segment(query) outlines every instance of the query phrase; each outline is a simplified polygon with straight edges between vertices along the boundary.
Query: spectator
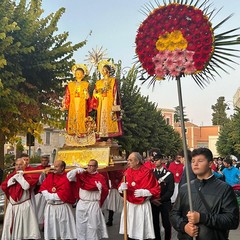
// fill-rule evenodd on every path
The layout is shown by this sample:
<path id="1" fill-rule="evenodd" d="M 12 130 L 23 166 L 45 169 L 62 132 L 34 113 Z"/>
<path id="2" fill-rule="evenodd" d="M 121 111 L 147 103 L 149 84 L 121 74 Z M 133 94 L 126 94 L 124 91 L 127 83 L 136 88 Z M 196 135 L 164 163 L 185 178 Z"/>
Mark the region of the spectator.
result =
<path id="1" fill-rule="evenodd" d="M 225 167 L 223 163 L 223 158 L 219 157 L 218 160 L 218 164 L 217 169 L 218 171 L 222 171 Z"/>
<path id="2" fill-rule="evenodd" d="M 227 155 L 223 162 L 225 167 L 222 172 L 225 178 L 225 181 L 231 186 L 235 185 L 240 183 L 240 170 L 232 166 L 233 161 L 230 155 Z"/>
<path id="3" fill-rule="evenodd" d="M 196 236 L 198 240 L 224 240 L 228 239 L 229 230 L 238 228 L 239 222 L 239 210 L 236 198 L 233 189 L 226 183 L 218 179 L 216 179 L 212 172 L 211 166 L 213 162 L 212 152 L 206 148 L 199 148 L 192 151 L 192 168 L 197 177 L 197 178 L 191 181 L 191 186 L 193 209 L 191 213 L 189 209 L 189 202 L 187 188 L 186 184 L 182 186 L 171 213 L 170 215 L 170 219 L 173 226 L 178 232 L 178 239 L 183 240 L 191 239 Z"/>
<path id="4" fill-rule="evenodd" d="M 183 184 L 187 183 L 186 172 L 186 162 L 184 156 L 184 152 L 183 150 L 179 152 L 178 155 L 181 156 L 180 162 L 181 160 L 181 162 L 184 166 L 183 173 L 181 177 L 181 179 L 178 186 L 179 190 L 180 188 Z M 189 175 L 190 181 L 196 178 L 196 176 L 193 172 L 191 165 L 192 156 L 191 155 L 191 151 L 189 150 L 187 150 L 188 162 L 187 161 L 189 171 Z"/>
<path id="5" fill-rule="evenodd" d="M 171 202 L 174 203 L 178 194 L 178 186 L 182 176 L 183 170 L 184 165 L 182 164 L 180 160 L 182 159 L 182 155 L 181 157 L 179 154 L 176 156 L 174 161 L 170 163 L 168 170 L 172 172 L 174 176 L 174 178 L 175 186 L 173 195 L 171 199 Z"/>

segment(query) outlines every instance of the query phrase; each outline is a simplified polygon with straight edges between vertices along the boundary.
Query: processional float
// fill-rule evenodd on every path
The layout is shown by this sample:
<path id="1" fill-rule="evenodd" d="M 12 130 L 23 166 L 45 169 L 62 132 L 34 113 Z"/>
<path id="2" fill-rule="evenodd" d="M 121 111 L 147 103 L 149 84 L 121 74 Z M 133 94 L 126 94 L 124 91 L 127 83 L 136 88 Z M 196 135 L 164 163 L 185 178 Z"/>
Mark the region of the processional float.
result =
<path id="1" fill-rule="evenodd" d="M 68 83 L 63 101 L 63 110 L 67 110 L 67 122 L 65 138 L 65 145 L 57 151 L 57 159 L 65 161 L 68 166 L 76 166 L 87 167 L 89 160 L 94 159 L 98 161 L 99 167 L 99 171 L 111 171 L 123 169 L 125 166 L 126 161 L 124 153 L 121 149 L 117 142 L 113 140 L 113 137 L 117 137 L 122 135 L 122 125 L 121 121 L 122 114 L 121 103 L 117 86 L 117 80 L 113 77 L 115 70 L 115 66 L 111 61 L 101 60 L 98 64 L 98 72 L 102 75 L 102 79 L 97 80 L 92 94 L 89 93 L 89 84 L 86 78 L 88 75 L 88 70 L 86 64 L 76 64 L 72 67 L 72 71 L 75 76 L 75 80 Z M 92 117 L 90 113 L 92 110 L 96 110 L 96 115 Z"/>

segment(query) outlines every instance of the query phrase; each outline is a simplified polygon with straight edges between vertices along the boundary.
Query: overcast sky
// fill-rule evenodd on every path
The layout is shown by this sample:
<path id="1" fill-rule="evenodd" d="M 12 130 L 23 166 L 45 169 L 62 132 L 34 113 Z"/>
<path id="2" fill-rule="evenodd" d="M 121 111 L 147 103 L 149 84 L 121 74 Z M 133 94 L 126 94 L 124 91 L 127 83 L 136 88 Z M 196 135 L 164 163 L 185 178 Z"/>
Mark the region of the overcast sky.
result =
<path id="1" fill-rule="evenodd" d="M 57 11 L 60 7 L 64 7 L 66 10 L 59 22 L 59 32 L 69 31 L 69 40 L 76 43 L 84 40 L 91 30 L 93 34 L 88 37 L 88 41 L 86 45 L 73 55 L 77 63 L 85 63 L 86 56 L 88 52 L 97 47 L 102 47 L 107 50 L 107 56 L 115 60 L 116 63 L 120 59 L 123 63 L 123 67 L 131 67 L 134 61 L 135 51 L 135 38 L 137 30 L 140 24 L 146 17 L 139 11 L 150 1 L 142 0 L 62 0 L 43 0 L 43 8 L 46 14 Z M 212 115 L 211 105 L 215 104 L 218 96 L 224 96 L 232 109 L 232 100 L 235 93 L 240 86 L 240 65 L 232 65 L 236 70 L 227 69 L 230 74 L 227 74 L 220 71 L 221 77 L 212 82 L 203 90 L 190 78 L 182 78 L 183 103 L 186 108 L 185 110 L 188 117 L 193 123 L 201 125 L 211 125 L 211 113 Z M 175 81 L 162 81 L 155 86 L 154 90 L 147 87 L 147 84 L 141 85 L 140 80 L 138 83 L 141 88 L 142 95 L 149 95 L 150 100 L 157 103 L 159 108 L 173 108 L 178 105 L 177 87 Z M 217 33 L 233 28 L 240 27 L 240 1 L 234 0 L 212 0 L 208 1 L 213 4 L 211 8 L 222 9 L 213 20 L 213 27 L 221 20 L 234 12 L 234 15 Z M 228 114 L 232 114 L 231 109 Z M 240 63 L 239 59 L 235 60 Z M 162 4 L 162 0 L 158 1 Z"/>

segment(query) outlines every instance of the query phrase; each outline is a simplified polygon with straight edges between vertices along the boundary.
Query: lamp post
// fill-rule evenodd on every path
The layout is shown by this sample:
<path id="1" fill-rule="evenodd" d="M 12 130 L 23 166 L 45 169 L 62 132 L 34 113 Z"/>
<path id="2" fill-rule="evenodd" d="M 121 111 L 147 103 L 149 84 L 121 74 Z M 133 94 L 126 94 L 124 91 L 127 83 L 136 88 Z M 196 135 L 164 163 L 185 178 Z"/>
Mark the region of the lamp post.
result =
<path id="1" fill-rule="evenodd" d="M 226 110 L 228 111 L 227 116 L 228 114 L 230 118 L 231 118 L 235 111 L 235 106 L 233 101 L 230 100 L 225 103 L 226 105 Z"/>

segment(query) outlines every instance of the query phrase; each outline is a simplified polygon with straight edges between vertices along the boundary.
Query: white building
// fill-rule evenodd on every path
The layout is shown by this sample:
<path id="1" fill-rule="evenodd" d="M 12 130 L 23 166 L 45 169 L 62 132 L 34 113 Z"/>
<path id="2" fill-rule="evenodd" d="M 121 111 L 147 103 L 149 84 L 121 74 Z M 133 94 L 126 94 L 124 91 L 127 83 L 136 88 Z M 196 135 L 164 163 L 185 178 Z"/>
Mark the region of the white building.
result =
<path id="1" fill-rule="evenodd" d="M 65 142 L 65 138 L 63 130 L 54 129 L 49 127 L 44 127 L 44 131 L 41 134 L 42 143 L 38 143 L 38 142 L 35 138 L 34 142 L 34 146 L 28 147 L 26 141 L 26 136 L 20 136 L 22 140 L 22 144 L 24 148 L 24 152 L 25 152 L 31 155 L 31 156 L 36 155 L 41 156 L 39 155 L 45 154 L 50 156 L 50 161 L 53 162 L 55 158 L 57 150 L 63 146 Z M 12 154 L 16 155 L 16 146 L 8 143 L 4 145 L 4 150 L 5 154 Z"/>

